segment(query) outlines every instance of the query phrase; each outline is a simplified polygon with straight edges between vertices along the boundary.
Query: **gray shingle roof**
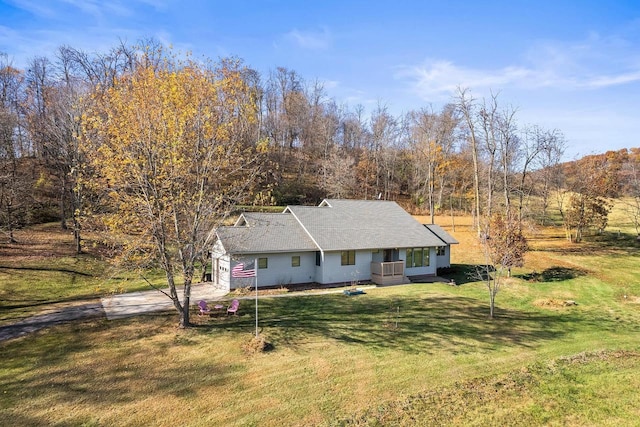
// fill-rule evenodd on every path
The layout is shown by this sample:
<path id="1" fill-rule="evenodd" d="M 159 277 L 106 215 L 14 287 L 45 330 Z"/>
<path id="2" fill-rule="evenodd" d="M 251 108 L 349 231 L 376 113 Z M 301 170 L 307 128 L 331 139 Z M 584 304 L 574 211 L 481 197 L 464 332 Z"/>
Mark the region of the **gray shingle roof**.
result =
<path id="1" fill-rule="evenodd" d="M 433 233 L 445 243 L 448 244 L 458 244 L 459 242 L 451 235 L 443 229 L 438 225 L 434 224 L 424 224 L 424 228 L 425 227 Z"/>
<path id="2" fill-rule="evenodd" d="M 318 248 L 300 226 L 295 218 L 290 213 L 244 213 L 242 217 L 244 225 L 220 227 L 216 232 L 228 253 L 259 253 L 301 251 L 314 251 Z"/>
<path id="3" fill-rule="evenodd" d="M 297 206 L 287 206 L 287 211 L 292 212 L 302 225 L 323 250 L 327 251 L 411 247 L 427 247 L 438 246 L 443 243 L 396 203 L 392 201 L 368 200 L 345 200 L 327 199 L 319 207 Z"/>
<path id="4" fill-rule="evenodd" d="M 429 230 L 393 201 L 368 200 L 349 200 L 327 199 L 319 206 L 288 206 L 283 213 L 244 213 L 233 227 L 220 227 L 216 232 L 228 253 L 259 253 L 327 250 L 329 251 L 441 246 L 443 242 L 437 233 Z"/>

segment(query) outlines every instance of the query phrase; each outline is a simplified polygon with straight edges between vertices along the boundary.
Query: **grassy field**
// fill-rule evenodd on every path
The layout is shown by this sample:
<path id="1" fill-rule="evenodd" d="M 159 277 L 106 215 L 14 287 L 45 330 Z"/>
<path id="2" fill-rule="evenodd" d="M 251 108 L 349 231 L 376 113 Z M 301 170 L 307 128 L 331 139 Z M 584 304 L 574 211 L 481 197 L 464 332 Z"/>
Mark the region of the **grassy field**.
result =
<path id="1" fill-rule="evenodd" d="M 467 280 L 466 273 L 479 258 L 469 223 L 457 217 L 454 232 L 448 217 L 437 220 L 462 243 L 452 249 L 457 285 L 421 284 L 370 289 L 362 296 L 316 295 L 260 299 L 260 331 L 273 346 L 272 351 L 248 355 L 242 348 L 254 334 L 253 301 L 242 301 L 240 316 L 213 318 L 194 316 L 198 327 L 177 331 L 175 313 L 114 321 L 98 319 L 46 329 L 32 335 L 0 344 L 0 425 L 250 425 L 269 426 L 298 425 L 640 425 L 640 291 L 639 244 L 623 229 L 591 237 L 579 245 L 567 243 L 560 228 L 532 229 L 526 267 L 517 270 L 497 298 L 497 319 L 489 320 L 485 285 Z M 13 269 L 10 282 L 1 281 L 2 310 L 17 316 L 18 308 L 7 308 L 6 295 L 12 296 L 12 306 L 19 305 L 23 293 L 30 300 L 89 298 L 97 296 L 95 289 L 140 282 L 119 280 L 107 281 L 103 278 L 104 263 L 90 256 L 78 258 L 62 253 L 56 261 L 16 259 L 14 267 L 40 265 L 42 270 L 70 270 L 89 274 L 70 277 L 66 271 L 53 281 L 44 276 L 31 276 L 35 270 Z M 27 286 L 25 277 L 33 277 L 34 290 Z M 564 305 L 569 299 L 578 305 Z"/>
<path id="2" fill-rule="evenodd" d="M 140 275 L 109 267 L 101 255 L 99 245 L 94 245 L 91 234 L 86 238 L 87 253 L 76 255 L 73 248 L 71 231 L 62 231 L 57 223 L 50 223 L 15 232 L 18 243 L 9 244 L 3 240 L 0 244 L 0 325 L 7 324 L 41 311 L 53 309 L 93 299 L 109 294 L 151 289 Z M 158 287 L 163 285 L 163 275 L 158 272 L 145 273 L 145 278 Z"/>

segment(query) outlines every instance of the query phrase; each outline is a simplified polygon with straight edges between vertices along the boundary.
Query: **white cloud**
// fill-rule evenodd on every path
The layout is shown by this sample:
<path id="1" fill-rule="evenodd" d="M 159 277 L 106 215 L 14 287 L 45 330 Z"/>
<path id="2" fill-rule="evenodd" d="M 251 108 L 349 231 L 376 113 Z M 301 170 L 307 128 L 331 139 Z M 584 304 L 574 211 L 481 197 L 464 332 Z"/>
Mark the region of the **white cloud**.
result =
<path id="1" fill-rule="evenodd" d="M 506 86 L 515 85 L 537 79 L 535 73 L 531 70 L 523 67 L 511 66 L 495 70 L 485 70 L 461 67 L 449 61 L 443 60 L 427 61 L 420 65 L 402 69 L 396 76 L 400 78 L 406 78 L 413 82 L 412 86 L 423 98 L 428 99 L 447 97 L 456 91 L 457 86 L 481 89 L 490 88 L 498 89 Z"/>
<path id="2" fill-rule="evenodd" d="M 585 85 L 586 87 L 595 88 L 622 85 L 635 82 L 640 81 L 640 70 L 634 72 L 619 74 L 620 75 L 603 76 L 599 76 L 594 78 L 587 81 Z"/>
<path id="3" fill-rule="evenodd" d="M 285 38 L 303 49 L 318 50 L 323 50 L 329 48 L 332 38 L 329 31 L 325 26 L 319 31 L 303 31 L 296 29 L 294 29 L 286 34 Z"/>
<path id="4" fill-rule="evenodd" d="M 450 60 L 443 59 L 429 60 L 417 65 L 400 67 L 395 77 L 408 81 L 413 91 L 423 98 L 429 100 L 446 98 L 456 91 L 456 87 L 466 87 L 483 92 L 488 90 L 517 89 L 533 90 L 543 88 L 556 88 L 560 90 L 573 90 L 598 89 L 640 82 L 640 57 L 632 44 L 625 39 L 615 36 L 605 38 L 592 33 L 586 40 L 571 44 L 556 42 L 540 42 L 534 45 L 523 55 L 521 60 L 500 68 L 478 68 L 457 64 Z"/>
<path id="5" fill-rule="evenodd" d="M 106 15 L 114 14 L 117 16 L 125 16 L 127 17 L 132 15 L 132 10 L 119 1 L 82 0 L 62 0 L 63 2 L 75 7 L 84 13 L 95 18 L 102 18 Z"/>

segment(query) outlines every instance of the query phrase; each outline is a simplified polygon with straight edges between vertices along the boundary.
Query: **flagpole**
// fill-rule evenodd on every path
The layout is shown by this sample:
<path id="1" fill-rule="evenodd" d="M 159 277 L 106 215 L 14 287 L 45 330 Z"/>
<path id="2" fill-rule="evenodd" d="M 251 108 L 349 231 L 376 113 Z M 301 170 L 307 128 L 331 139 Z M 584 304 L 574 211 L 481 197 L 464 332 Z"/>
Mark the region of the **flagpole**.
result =
<path id="1" fill-rule="evenodd" d="M 256 338 L 258 338 L 258 279 L 257 275 L 258 269 L 258 260 L 256 257 L 255 262 L 255 310 L 256 328 L 255 335 L 256 333 Z"/>

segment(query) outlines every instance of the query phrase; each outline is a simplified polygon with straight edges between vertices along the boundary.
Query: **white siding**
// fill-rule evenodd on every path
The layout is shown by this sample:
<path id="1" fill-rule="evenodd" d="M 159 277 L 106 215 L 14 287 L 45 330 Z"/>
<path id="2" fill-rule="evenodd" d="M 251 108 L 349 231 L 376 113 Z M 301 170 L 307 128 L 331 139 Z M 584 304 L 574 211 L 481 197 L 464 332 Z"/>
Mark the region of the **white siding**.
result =
<path id="1" fill-rule="evenodd" d="M 216 278 L 212 278 L 215 285 L 223 289 L 230 290 L 230 259 L 228 255 L 223 255 L 225 256 L 218 257 L 218 281 L 216 284 Z M 213 266 L 217 265 L 214 261 Z"/>
<path id="2" fill-rule="evenodd" d="M 324 274 L 323 267 L 325 263 L 325 255 L 327 255 L 323 252 L 319 253 L 321 259 L 320 260 L 320 265 L 316 265 L 315 262 L 316 253 L 314 253 L 314 273 L 315 271 L 314 281 L 318 283 L 325 283 L 324 280 Z"/>
<path id="3" fill-rule="evenodd" d="M 258 287 L 271 286 L 282 286 L 294 284 L 315 282 L 315 252 L 305 252 L 303 253 L 258 254 L 255 258 L 248 256 L 241 260 L 234 261 L 234 266 L 236 262 L 250 262 L 255 259 L 260 258 L 267 258 L 267 269 L 257 269 L 258 283 Z M 249 286 L 252 287 L 255 285 L 255 278 L 232 278 L 231 289 Z M 292 267 L 292 256 L 300 256 L 300 267 Z"/>
<path id="4" fill-rule="evenodd" d="M 446 268 L 450 267 L 450 255 L 451 249 L 450 245 L 446 245 L 445 248 L 445 254 L 441 256 L 437 256 L 437 268 Z"/>
<path id="5" fill-rule="evenodd" d="M 372 258 L 372 262 L 380 263 L 384 261 L 384 250 L 378 250 L 376 251 L 372 251 L 372 255 L 371 253 Z"/>
<path id="6" fill-rule="evenodd" d="M 400 259 L 405 262 L 405 276 L 422 275 L 435 275 L 437 267 L 436 252 L 436 248 L 434 247 L 429 248 L 430 253 L 429 260 L 430 264 L 429 266 L 409 268 L 406 267 L 406 248 L 400 250 Z"/>
<path id="7" fill-rule="evenodd" d="M 212 279 L 215 285 L 223 289 L 230 290 L 230 259 L 229 255 L 225 253 L 225 249 L 219 241 L 214 244 L 212 252 Z M 215 272 L 214 270 L 217 265 L 217 269 Z M 216 264 L 216 258 L 218 261 Z"/>
<path id="8" fill-rule="evenodd" d="M 355 258 L 355 265 L 341 265 L 341 252 L 326 252 L 324 258 L 322 265 L 323 274 L 321 283 L 327 284 L 336 283 L 349 283 L 353 281 L 362 281 L 371 279 L 371 269 L 370 265 L 372 260 L 372 252 L 368 250 L 366 251 L 356 251 Z"/>

